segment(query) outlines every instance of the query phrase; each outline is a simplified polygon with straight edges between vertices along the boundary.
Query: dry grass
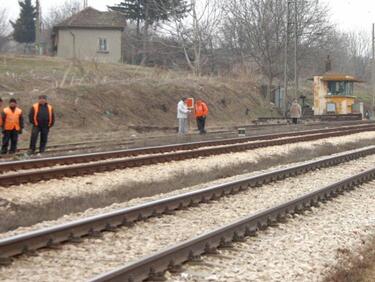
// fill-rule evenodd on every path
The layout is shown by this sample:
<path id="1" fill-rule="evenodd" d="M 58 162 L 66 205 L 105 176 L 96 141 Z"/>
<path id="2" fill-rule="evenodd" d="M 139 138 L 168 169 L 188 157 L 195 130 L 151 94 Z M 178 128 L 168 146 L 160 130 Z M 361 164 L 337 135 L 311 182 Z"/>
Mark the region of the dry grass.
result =
<path id="1" fill-rule="evenodd" d="M 116 130 L 152 126 L 162 128 L 176 127 L 176 103 L 183 96 L 204 98 L 208 103 L 210 108 L 210 115 L 208 121 L 208 126 L 222 126 L 248 123 L 258 115 L 277 115 L 276 111 L 272 110 L 269 105 L 265 105 L 259 94 L 257 84 L 248 79 L 246 80 L 240 77 L 235 80 L 229 78 L 211 77 L 194 77 L 189 73 L 172 71 L 159 68 L 151 68 L 128 65 L 102 64 L 95 62 L 72 61 L 54 58 L 23 56 L 0 55 L 0 96 L 6 99 L 12 96 L 18 98 L 22 108 L 27 109 L 40 93 L 48 94 L 57 111 L 58 120 L 57 128 L 77 128 L 83 131 L 96 130 Z M 250 114 L 246 115 L 246 108 L 250 109 Z M 194 120 L 190 121 L 194 126 Z"/>
<path id="2" fill-rule="evenodd" d="M 338 250 L 338 254 L 339 263 L 326 278 L 324 282 L 373 282 L 375 279 L 375 236 L 374 234 L 366 241 L 368 242 L 363 241 L 363 247 L 358 253 L 354 253 L 348 250 L 344 249 Z"/>

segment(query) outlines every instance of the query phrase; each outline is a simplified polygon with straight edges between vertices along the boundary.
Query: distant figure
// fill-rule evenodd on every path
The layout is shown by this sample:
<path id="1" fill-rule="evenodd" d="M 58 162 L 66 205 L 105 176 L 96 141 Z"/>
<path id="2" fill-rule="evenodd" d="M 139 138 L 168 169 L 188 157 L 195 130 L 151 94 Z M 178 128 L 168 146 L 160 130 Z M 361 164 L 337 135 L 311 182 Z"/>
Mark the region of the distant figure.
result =
<path id="1" fill-rule="evenodd" d="M 332 63 L 330 57 L 330 55 L 328 55 L 326 60 L 325 63 L 325 72 L 330 72 L 332 69 Z"/>
<path id="2" fill-rule="evenodd" d="M 24 127 L 24 123 L 22 111 L 21 109 L 17 107 L 17 103 L 16 99 L 12 98 L 9 102 L 9 107 L 5 108 L 1 114 L 3 135 L 1 154 L 8 154 L 9 144 L 10 142 L 10 148 L 9 153 L 12 154 L 16 153 L 19 133 L 21 134 Z"/>
<path id="3" fill-rule="evenodd" d="M 33 105 L 30 111 L 29 116 L 29 122 L 33 125 L 30 142 L 29 154 L 35 154 L 36 146 L 38 139 L 40 133 L 40 141 L 39 152 L 41 153 L 45 152 L 48 140 L 49 130 L 53 127 L 55 122 L 55 118 L 54 111 L 52 106 L 48 104 L 46 95 L 41 95 L 38 102 Z"/>
<path id="4" fill-rule="evenodd" d="M 302 110 L 300 105 L 298 103 L 297 99 L 294 99 L 292 104 L 290 108 L 290 117 L 292 118 L 293 122 L 293 124 L 297 124 L 298 123 L 298 119 L 300 119 L 302 114 Z"/>
<path id="5" fill-rule="evenodd" d="M 365 113 L 365 117 L 368 121 L 370 118 L 370 113 L 367 109 Z"/>
<path id="6" fill-rule="evenodd" d="M 204 134 L 206 133 L 205 126 L 206 118 L 208 114 L 208 107 L 206 103 L 200 99 L 198 99 L 195 104 L 195 114 L 197 122 L 197 126 L 199 131 L 199 134 Z"/>
<path id="7" fill-rule="evenodd" d="M 178 133 L 181 135 L 186 134 L 188 131 L 188 115 L 191 111 L 188 108 L 186 104 L 186 98 L 182 98 L 179 102 L 177 106 L 177 118 L 179 122 L 179 126 Z"/>

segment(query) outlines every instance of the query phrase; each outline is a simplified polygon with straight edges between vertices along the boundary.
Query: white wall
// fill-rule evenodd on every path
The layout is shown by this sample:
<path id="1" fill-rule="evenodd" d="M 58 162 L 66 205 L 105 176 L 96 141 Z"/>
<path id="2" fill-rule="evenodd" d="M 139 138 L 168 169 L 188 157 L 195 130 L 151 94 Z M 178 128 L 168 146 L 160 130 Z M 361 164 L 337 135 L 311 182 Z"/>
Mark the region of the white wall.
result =
<path id="1" fill-rule="evenodd" d="M 94 59 L 100 62 L 113 63 L 121 63 L 121 40 L 122 32 L 118 30 L 83 29 L 63 29 L 58 31 L 58 43 L 57 56 L 65 58 L 74 58 L 73 37 L 74 34 L 75 40 L 76 57 L 82 60 L 90 60 Z M 108 53 L 99 52 L 99 38 L 107 38 Z"/>

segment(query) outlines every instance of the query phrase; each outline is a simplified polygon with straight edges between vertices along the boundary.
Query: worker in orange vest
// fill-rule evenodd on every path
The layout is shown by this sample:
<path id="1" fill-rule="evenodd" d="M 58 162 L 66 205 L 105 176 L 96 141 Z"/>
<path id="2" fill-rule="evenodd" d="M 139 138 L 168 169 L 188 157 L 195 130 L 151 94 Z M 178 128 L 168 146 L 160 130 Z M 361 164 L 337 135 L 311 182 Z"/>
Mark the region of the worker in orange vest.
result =
<path id="1" fill-rule="evenodd" d="M 2 113 L 2 126 L 3 134 L 2 147 L 1 154 L 7 154 L 8 152 L 9 143 L 11 143 L 9 153 L 13 154 L 16 153 L 19 133 L 21 134 L 24 127 L 24 123 L 22 111 L 21 109 L 17 107 L 17 103 L 16 99 L 12 98 L 9 103 L 9 107 L 5 108 Z"/>
<path id="2" fill-rule="evenodd" d="M 208 107 L 206 103 L 200 99 L 197 99 L 197 100 L 195 104 L 195 114 L 197 122 L 198 129 L 200 134 L 204 134 L 206 133 L 205 126 L 206 118 L 208 114 Z"/>
<path id="3" fill-rule="evenodd" d="M 54 125 L 55 121 L 55 117 L 53 108 L 47 101 L 47 95 L 40 95 L 38 103 L 35 103 L 30 110 L 29 117 L 29 122 L 33 125 L 30 142 L 29 154 L 34 154 L 35 152 L 38 139 L 40 133 L 40 141 L 39 152 L 41 153 L 45 152 L 48 140 L 49 131 Z"/>

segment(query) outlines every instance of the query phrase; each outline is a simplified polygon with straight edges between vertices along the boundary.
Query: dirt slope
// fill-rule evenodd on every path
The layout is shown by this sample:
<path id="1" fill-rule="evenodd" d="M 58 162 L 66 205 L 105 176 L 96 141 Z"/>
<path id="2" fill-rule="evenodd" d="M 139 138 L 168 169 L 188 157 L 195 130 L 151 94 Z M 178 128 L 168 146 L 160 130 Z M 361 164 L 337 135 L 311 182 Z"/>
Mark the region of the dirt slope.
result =
<path id="1" fill-rule="evenodd" d="M 54 58 L 26 57 L 3 55 L 0 59 L 0 96 L 7 100 L 10 96 L 18 98 L 21 106 L 27 111 L 32 103 L 40 93 L 47 94 L 56 109 L 58 119 L 57 128 L 69 129 L 73 128 L 80 131 L 102 130 L 109 131 L 121 129 L 138 130 L 149 130 L 154 127 L 159 129 L 176 127 L 176 104 L 181 96 L 202 98 L 208 102 L 210 113 L 208 125 L 214 127 L 228 126 L 248 123 L 258 115 L 278 115 L 271 110 L 269 105 L 264 106 L 256 84 L 248 81 L 237 81 L 224 78 L 196 78 L 186 73 L 169 71 L 160 69 L 121 65 L 98 64 L 94 62 L 75 62 Z M 246 114 L 248 108 L 250 112 Z"/>

